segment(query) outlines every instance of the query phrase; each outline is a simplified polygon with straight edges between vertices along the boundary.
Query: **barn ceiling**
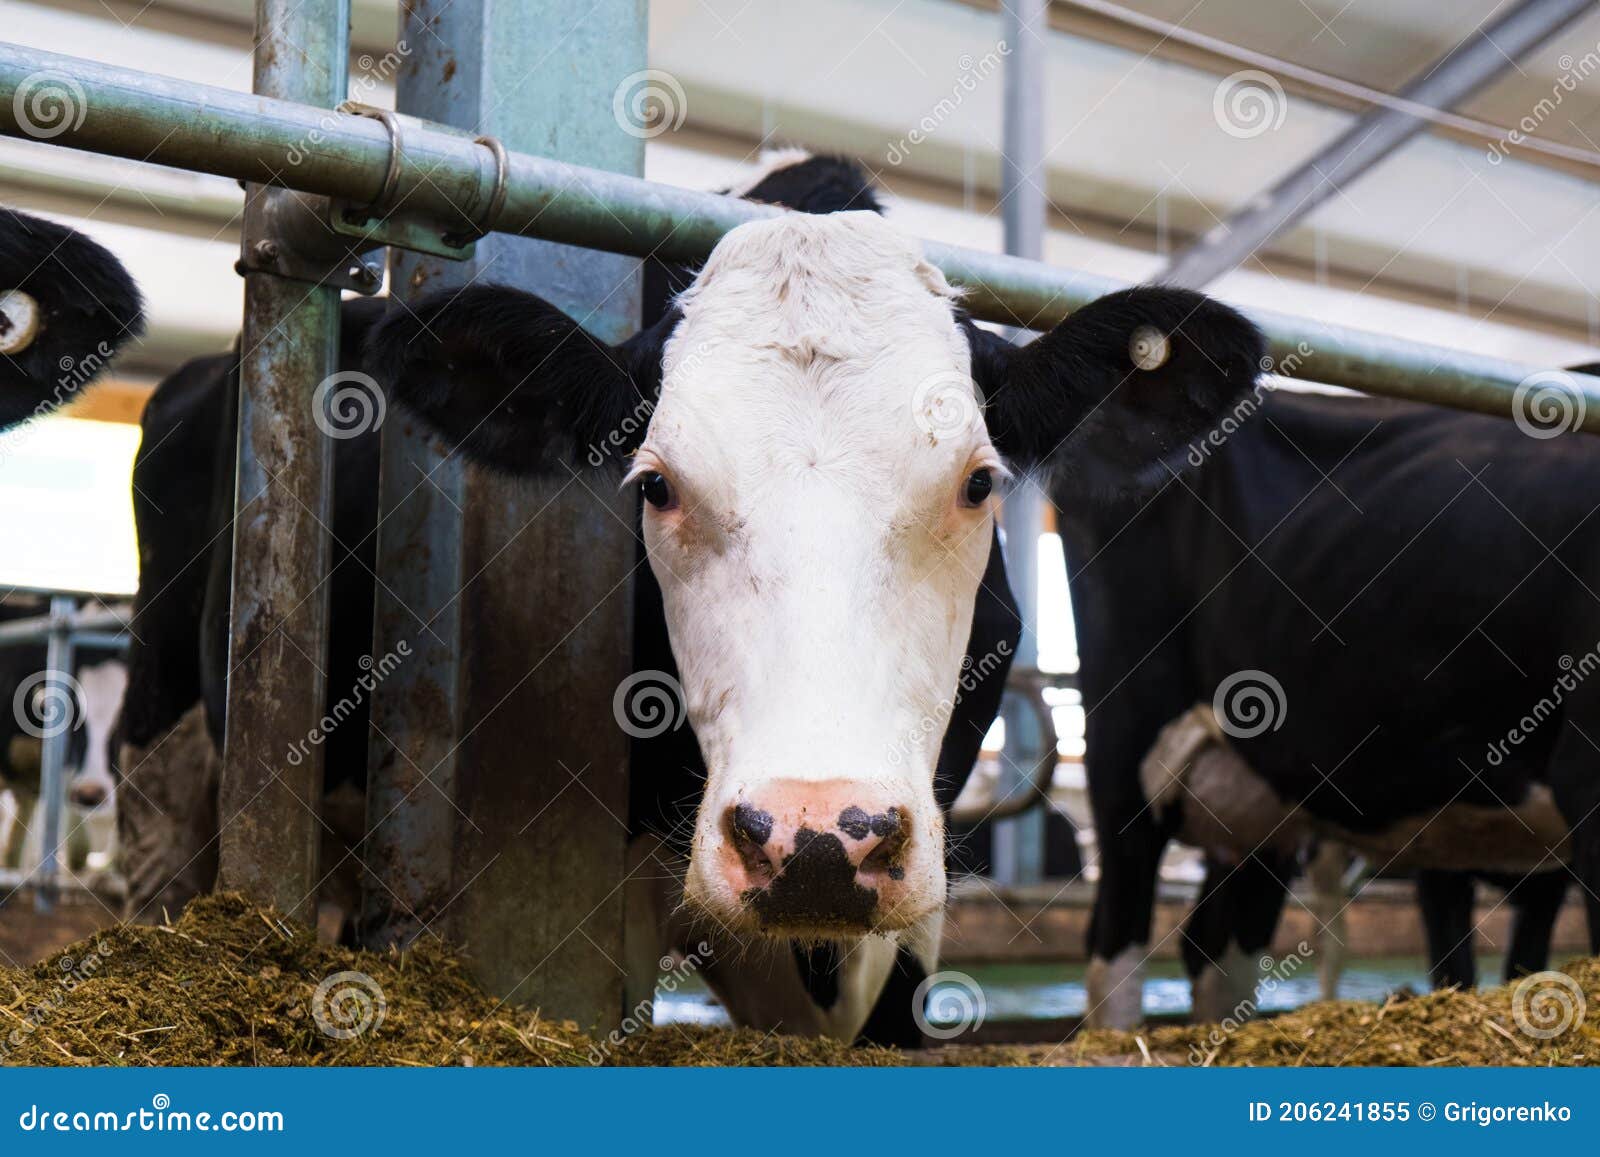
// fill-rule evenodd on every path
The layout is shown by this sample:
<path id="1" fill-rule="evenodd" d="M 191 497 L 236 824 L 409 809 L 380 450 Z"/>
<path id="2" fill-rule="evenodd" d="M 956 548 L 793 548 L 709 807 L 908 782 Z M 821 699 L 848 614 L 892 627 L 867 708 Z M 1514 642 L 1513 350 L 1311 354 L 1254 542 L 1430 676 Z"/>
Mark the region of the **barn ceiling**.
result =
<path id="1" fill-rule="evenodd" d="M 651 64 L 682 84 L 688 113 L 682 132 L 652 142 L 651 174 L 708 186 L 768 145 L 791 143 L 860 155 L 916 210 L 914 221 L 961 242 L 994 245 L 1002 80 L 984 61 L 999 52 L 1001 23 L 992 0 L 651 0 Z M 1600 344 L 1600 171 L 1580 161 L 1519 153 L 1495 165 L 1481 136 L 1435 131 L 1422 134 L 1324 205 L 1219 289 L 1242 299 L 1300 300 L 1321 285 L 1343 296 L 1328 309 L 1341 320 L 1408 326 L 1410 334 L 1528 358 L 1564 358 Z M 1038 179 L 1054 207 L 1051 260 L 1100 265 L 1119 276 L 1140 276 L 1324 146 L 1358 116 L 1363 102 L 1289 77 L 1273 128 L 1241 137 L 1219 122 L 1218 91 L 1241 62 L 1079 4 L 1056 2 L 1047 52 L 1046 164 Z M 1487 0 L 1122 0 L 1131 12 L 1349 82 L 1393 92 L 1506 5 Z M 0 0 L 0 36 L 239 89 L 249 85 L 249 0 Z M 29 142 L 0 142 L 0 197 L 65 212 L 94 210 L 97 219 L 187 233 L 186 244 L 228 249 L 237 192 L 227 183 L 65 156 Z M 1536 137 L 1600 155 L 1600 16 L 1597 12 L 1517 61 L 1459 113 L 1513 126 L 1558 91 L 1561 103 L 1537 115 Z M 354 0 L 357 52 L 386 46 L 396 23 L 394 0 Z M 236 312 L 225 294 L 170 307 L 174 334 L 232 325 Z M 529 67 L 559 66 L 561 29 L 552 28 L 551 43 Z M 1383 307 L 1393 299 L 1433 307 L 1410 314 Z M 387 85 L 366 95 L 382 104 Z"/>

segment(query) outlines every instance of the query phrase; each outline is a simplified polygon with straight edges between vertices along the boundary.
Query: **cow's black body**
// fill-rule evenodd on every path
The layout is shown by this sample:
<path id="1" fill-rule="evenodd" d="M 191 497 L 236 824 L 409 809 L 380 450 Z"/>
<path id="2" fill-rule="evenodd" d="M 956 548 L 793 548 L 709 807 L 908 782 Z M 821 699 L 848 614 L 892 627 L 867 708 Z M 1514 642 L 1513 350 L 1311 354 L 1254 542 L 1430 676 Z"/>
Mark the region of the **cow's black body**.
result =
<path id="1" fill-rule="evenodd" d="M 1516 804 L 1534 783 L 1548 784 L 1573 833 L 1573 868 L 1589 889 L 1591 940 L 1600 943 L 1600 828 L 1589 816 L 1600 799 L 1593 738 L 1600 739 L 1600 679 L 1578 685 L 1557 713 L 1496 763 L 1488 753 L 1576 659 L 1600 645 L 1600 443 L 1575 435 L 1540 441 L 1500 419 L 1380 400 L 1277 392 L 1198 468 L 1175 476 L 1150 500 L 1099 513 L 1063 507 L 1068 563 L 1083 666 L 1090 786 L 1104 864 L 1090 935 L 1093 955 L 1107 960 L 1148 938 L 1157 862 L 1168 833 L 1144 805 L 1137 768 L 1159 729 L 1239 671 L 1262 670 L 1281 683 L 1286 710 L 1279 727 L 1234 742 L 1247 762 L 1285 798 L 1353 832 L 1371 832 L 1451 803 Z M 1255 950 L 1238 922 L 1254 920 L 1270 936 L 1288 867 L 1254 855 L 1207 886 L 1226 890 L 1241 948 Z"/>

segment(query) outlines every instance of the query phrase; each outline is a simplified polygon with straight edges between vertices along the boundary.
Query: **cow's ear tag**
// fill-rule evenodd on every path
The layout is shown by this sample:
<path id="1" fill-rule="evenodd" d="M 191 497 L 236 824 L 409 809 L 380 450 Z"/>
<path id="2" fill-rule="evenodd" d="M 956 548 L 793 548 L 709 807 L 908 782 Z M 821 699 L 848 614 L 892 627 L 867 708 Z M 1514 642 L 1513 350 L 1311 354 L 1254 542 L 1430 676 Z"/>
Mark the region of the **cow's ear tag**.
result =
<path id="1" fill-rule="evenodd" d="M 1134 330 L 1130 338 L 1128 349 L 1130 358 L 1137 369 L 1144 371 L 1153 371 L 1163 366 L 1170 356 L 1171 348 L 1169 339 L 1164 333 L 1152 326 L 1141 326 Z"/>

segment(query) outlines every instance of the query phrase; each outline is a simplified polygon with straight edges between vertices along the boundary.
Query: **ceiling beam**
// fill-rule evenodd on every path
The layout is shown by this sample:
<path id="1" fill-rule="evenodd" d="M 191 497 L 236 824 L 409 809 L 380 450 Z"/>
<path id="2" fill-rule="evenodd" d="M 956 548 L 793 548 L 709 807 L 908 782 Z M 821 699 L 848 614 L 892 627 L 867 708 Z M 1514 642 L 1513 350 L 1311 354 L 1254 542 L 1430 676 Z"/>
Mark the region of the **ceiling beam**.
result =
<path id="1" fill-rule="evenodd" d="M 1322 149 L 1172 259 L 1158 280 L 1199 289 L 1244 262 L 1261 246 L 1285 231 L 1425 128 L 1429 121 L 1401 106 L 1393 105 L 1369 111 Z M 1589 0 L 1524 0 L 1504 15 L 1474 32 L 1399 93 L 1403 101 L 1430 109 L 1447 109 L 1467 98 L 1513 65 L 1514 61 L 1591 8 Z"/>

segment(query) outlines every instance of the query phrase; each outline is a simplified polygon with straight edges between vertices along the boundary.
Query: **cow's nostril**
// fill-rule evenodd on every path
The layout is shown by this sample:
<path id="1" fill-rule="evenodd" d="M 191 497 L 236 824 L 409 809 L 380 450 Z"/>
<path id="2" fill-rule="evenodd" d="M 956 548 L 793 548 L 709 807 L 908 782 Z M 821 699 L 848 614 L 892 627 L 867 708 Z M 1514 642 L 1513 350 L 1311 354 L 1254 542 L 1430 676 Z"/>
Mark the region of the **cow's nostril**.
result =
<path id="1" fill-rule="evenodd" d="M 771 815 L 747 803 L 741 803 L 729 809 L 724 818 L 727 837 L 740 856 L 746 869 L 755 879 L 770 880 L 774 874 L 774 866 L 764 847 L 772 835 L 773 821 Z"/>
<path id="2" fill-rule="evenodd" d="M 865 875 L 881 873 L 896 881 L 904 877 L 903 857 L 909 844 L 910 826 L 899 808 L 889 808 L 886 812 L 869 817 L 869 834 L 877 838 L 877 842 L 859 864 L 859 873 Z M 841 816 L 841 829 L 846 817 Z"/>

